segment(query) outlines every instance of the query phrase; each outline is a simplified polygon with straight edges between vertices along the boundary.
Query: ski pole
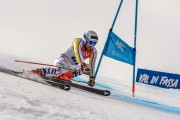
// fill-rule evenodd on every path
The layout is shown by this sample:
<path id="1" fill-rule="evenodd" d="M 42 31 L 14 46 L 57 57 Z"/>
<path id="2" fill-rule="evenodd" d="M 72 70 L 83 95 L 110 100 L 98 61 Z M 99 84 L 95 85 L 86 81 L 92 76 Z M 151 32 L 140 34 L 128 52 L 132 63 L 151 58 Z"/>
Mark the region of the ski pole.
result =
<path id="1" fill-rule="evenodd" d="M 61 67 L 49 64 L 45 64 L 36 62 L 25 61 L 19 60 L 15 60 L 15 62 L 18 62 L 30 64 L 34 64 L 47 66 L 56 67 L 65 69 L 69 70 L 73 70 L 74 72 L 75 69 L 63 67 Z"/>

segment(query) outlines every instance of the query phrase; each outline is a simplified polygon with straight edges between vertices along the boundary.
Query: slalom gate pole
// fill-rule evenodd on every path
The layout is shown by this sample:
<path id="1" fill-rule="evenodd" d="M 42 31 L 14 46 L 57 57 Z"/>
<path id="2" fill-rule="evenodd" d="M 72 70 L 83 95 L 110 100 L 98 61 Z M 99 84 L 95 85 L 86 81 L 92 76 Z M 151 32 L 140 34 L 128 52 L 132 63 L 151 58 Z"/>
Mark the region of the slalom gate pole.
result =
<path id="1" fill-rule="evenodd" d="M 40 63 L 27 61 L 17 60 L 14 61 L 17 62 L 18 62 L 30 64 L 34 64 L 46 66 L 56 67 L 65 69 L 70 70 L 75 70 L 73 69 L 64 67 L 54 66 L 56 65 L 46 64 Z"/>
<path id="2" fill-rule="evenodd" d="M 133 76 L 132 89 L 132 96 L 135 97 L 135 82 L 136 84 L 135 77 L 135 72 L 136 68 L 135 70 L 136 66 L 136 45 L 137 31 L 137 23 L 138 9 L 138 0 L 136 0 L 135 11 L 135 22 L 134 35 L 134 59 L 133 72 Z"/>

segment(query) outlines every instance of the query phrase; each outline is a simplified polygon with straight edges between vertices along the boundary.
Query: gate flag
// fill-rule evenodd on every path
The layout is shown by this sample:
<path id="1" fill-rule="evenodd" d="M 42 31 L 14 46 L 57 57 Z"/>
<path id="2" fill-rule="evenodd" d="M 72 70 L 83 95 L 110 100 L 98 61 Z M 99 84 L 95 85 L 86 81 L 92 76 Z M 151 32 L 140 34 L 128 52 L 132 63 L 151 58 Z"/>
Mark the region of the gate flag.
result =
<path id="1" fill-rule="evenodd" d="M 131 47 L 120 38 L 114 33 L 112 32 L 110 32 L 109 35 L 108 43 L 106 45 L 104 51 L 104 55 L 106 56 L 122 62 L 128 63 L 129 64 L 134 65 L 134 52 L 132 47 Z"/>

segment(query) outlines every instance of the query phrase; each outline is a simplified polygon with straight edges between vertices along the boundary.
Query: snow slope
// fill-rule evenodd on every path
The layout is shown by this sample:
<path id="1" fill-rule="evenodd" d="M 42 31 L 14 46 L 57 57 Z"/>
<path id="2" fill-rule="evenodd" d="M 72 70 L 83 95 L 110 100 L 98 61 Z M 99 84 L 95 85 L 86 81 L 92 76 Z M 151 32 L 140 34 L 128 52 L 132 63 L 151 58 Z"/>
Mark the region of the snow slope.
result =
<path id="1" fill-rule="evenodd" d="M 172 114 L 165 112 L 146 107 L 141 105 L 135 104 L 120 100 L 112 99 L 112 97 L 104 97 L 74 89 L 70 91 L 65 91 L 34 82 L 12 76 L 0 72 L 0 79 L 1 77 L 0 86 L 0 110 L 1 110 L 0 114 L 1 120 L 13 120 L 14 118 L 20 120 L 30 120 L 34 119 L 39 120 L 50 120 L 48 119 L 55 120 L 67 120 L 65 119 L 74 120 L 86 120 L 84 119 L 93 120 L 129 120 L 133 119 L 137 120 L 141 119 L 152 120 L 167 120 L 169 119 L 178 120 L 180 116 L 175 114 Z"/>
<path id="2" fill-rule="evenodd" d="M 1 120 L 30 120 L 34 119 L 39 120 L 86 120 L 139 120 L 179 120 L 180 116 L 180 95 L 179 90 L 169 90 L 152 87 L 139 84 L 136 85 L 136 97 L 132 98 L 130 85 L 128 81 L 112 80 L 105 78 L 99 77 L 98 79 L 97 86 L 101 87 L 105 87 L 112 90 L 112 95 L 108 97 L 97 95 L 73 88 L 69 91 L 66 91 L 48 86 L 24 79 L 13 76 L 6 74 L 0 72 L 0 116 Z M 1 54 L 0 60 L 2 65 L 12 69 L 21 69 L 27 65 L 21 64 L 14 64 L 10 62 L 15 57 L 8 57 Z"/>

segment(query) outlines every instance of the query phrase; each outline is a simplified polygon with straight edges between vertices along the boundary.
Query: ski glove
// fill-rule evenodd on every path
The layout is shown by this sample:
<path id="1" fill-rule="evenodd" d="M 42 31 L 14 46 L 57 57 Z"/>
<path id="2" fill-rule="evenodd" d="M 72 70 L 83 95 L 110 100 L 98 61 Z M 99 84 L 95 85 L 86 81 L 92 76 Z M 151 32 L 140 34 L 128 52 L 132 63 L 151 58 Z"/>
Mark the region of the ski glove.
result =
<path id="1" fill-rule="evenodd" d="M 82 72 L 87 75 L 91 74 L 90 73 L 90 70 L 89 65 L 85 64 L 87 63 L 82 63 L 81 68 Z"/>
<path id="2" fill-rule="evenodd" d="M 73 75 L 75 76 L 73 77 L 77 77 L 79 75 L 79 71 L 75 70 L 77 69 L 73 69 L 71 70 Z"/>
<path id="3" fill-rule="evenodd" d="M 87 83 L 89 86 L 94 87 L 95 85 L 95 78 L 92 76 L 90 76 L 89 79 L 88 83 Z"/>

